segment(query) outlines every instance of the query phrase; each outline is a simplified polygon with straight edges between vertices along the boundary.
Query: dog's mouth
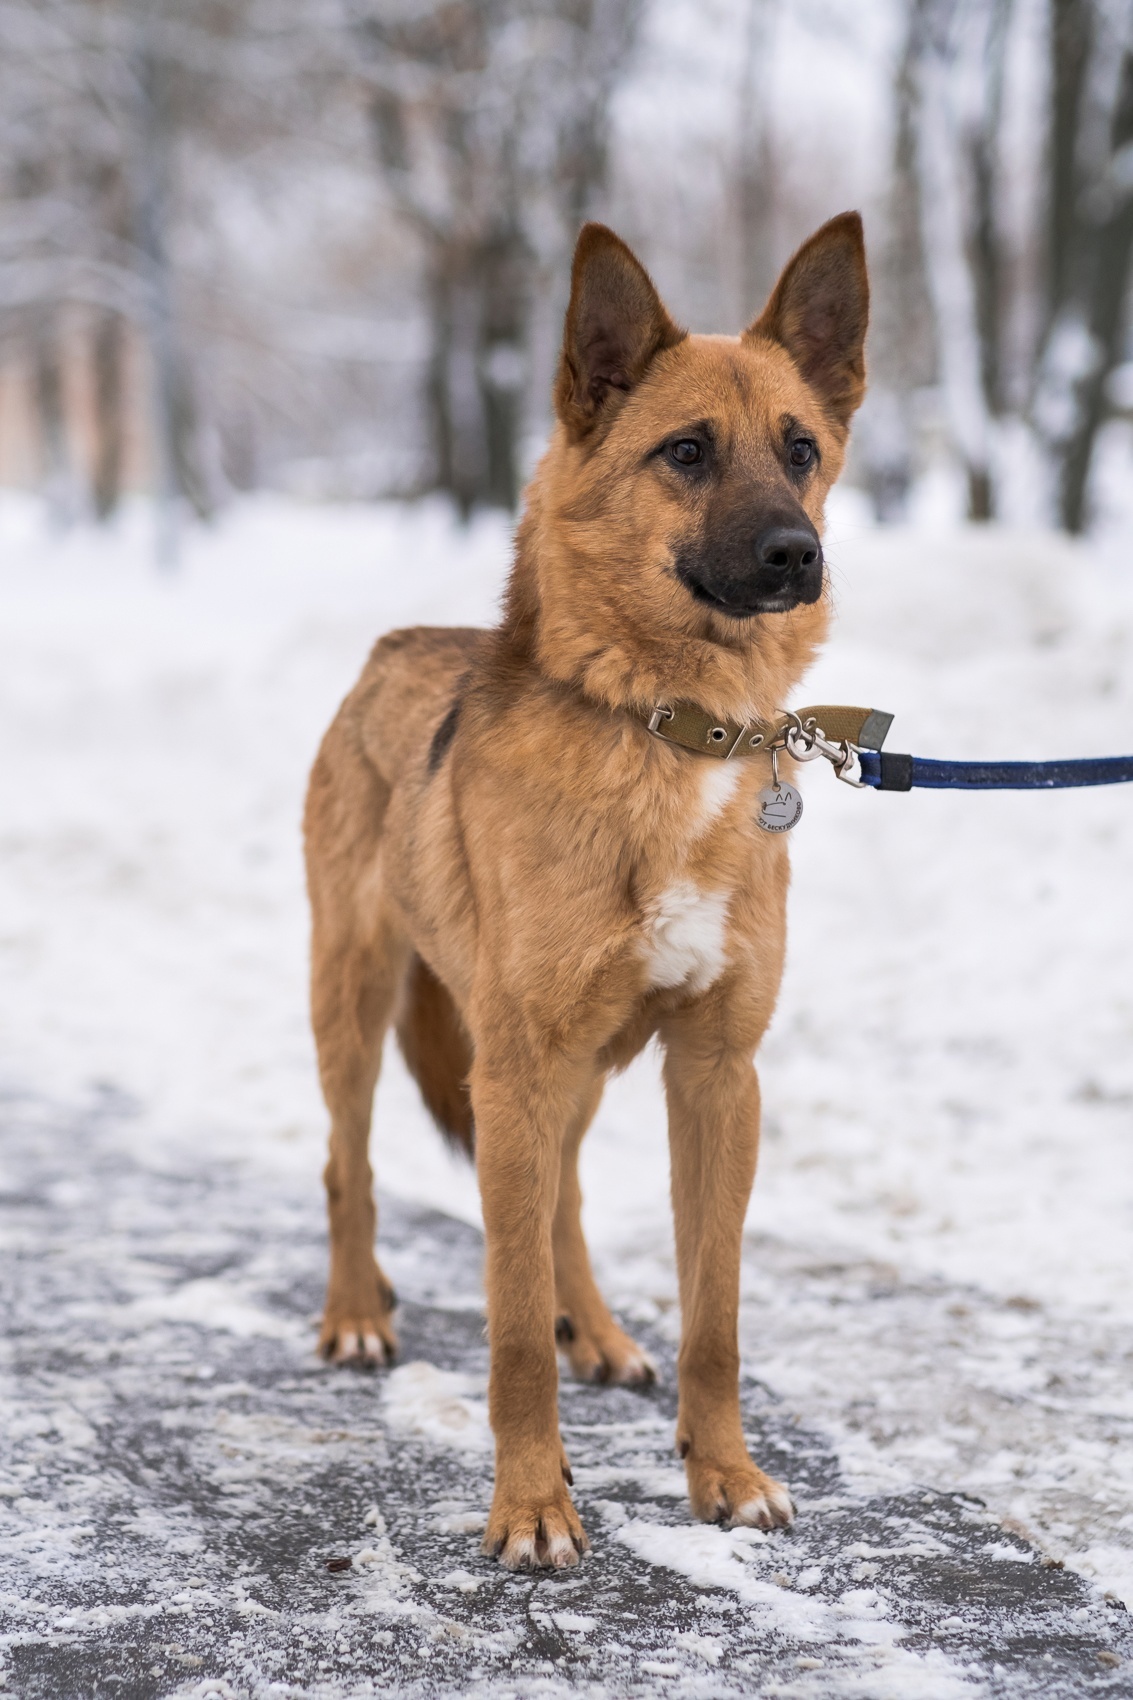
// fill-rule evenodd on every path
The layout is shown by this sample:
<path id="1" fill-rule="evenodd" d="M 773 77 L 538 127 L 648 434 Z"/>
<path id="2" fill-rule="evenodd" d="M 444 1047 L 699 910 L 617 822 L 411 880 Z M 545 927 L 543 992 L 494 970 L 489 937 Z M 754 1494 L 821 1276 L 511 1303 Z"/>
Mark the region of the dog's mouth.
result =
<path id="1" fill-rule="evenodd" d="M 713 591 L 694 574 L 685 569 L 680 572 L 682 582 L 697 601 L 730 618 L 740 620 L 762 615 L 787 612 L 801 604 L 816 602 L 821 592 L 821 572 L 812 594 L 810 584 L 787 583 L 760 592 L 755 586 L 746 595 L 734 594 L 722 596 Z"/>

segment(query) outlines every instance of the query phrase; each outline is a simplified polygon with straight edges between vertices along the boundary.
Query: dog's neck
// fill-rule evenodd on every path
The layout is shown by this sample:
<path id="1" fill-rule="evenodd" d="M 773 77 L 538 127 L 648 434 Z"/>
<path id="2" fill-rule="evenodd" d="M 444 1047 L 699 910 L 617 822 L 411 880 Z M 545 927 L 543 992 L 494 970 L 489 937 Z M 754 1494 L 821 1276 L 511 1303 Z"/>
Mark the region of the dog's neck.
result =
<path id="1" fill-rule="evenodd" d="M 547 524 L 538 477 L 529 491 L 527 510 L 519 527 L 500 634 L 515 662 L 610 709 L 648 714 L 656 705 L 680 700 L 699 704 L 708 714 L 739 722 L 768 719 L 785 706 L 825 635 L 827 612 L 823 603 L 736 623 L 696 610 L 693 621 L 700 630 L 659 630 L 656 623 L 636 619 L 615 559 L 602 561 L 562 543 L 558 528 Z M 674 583 L 674 595 L 687 594 Z"/>

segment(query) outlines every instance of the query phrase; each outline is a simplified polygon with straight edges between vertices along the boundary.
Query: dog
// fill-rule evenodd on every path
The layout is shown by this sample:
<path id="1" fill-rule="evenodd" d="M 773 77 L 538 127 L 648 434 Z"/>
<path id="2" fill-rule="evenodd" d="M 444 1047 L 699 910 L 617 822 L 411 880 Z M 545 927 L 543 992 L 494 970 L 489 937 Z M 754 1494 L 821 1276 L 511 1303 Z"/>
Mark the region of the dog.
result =
<path id="1" fill-rule="evenodd" d="M 494 630 L 420 627 L 383 636 L 326 734 L 313 768 L 304 818 L 312 922 L 312 1014 L 321 1084 L 332 1122 L 326 1171 L 331 1267 L 319 1348 L 336 1362 L 386 1363 L 395 1353 L 394 1294 L 377 1260 L 368 1137 L 381 1051 L 390 1024 L 438 1125 L 475 1157 L 483 1206 L 495 1483 L 483 1549 L 511 1569 L 571 1567 L 589 1545 L 574 1507 L 557 1414 L 558 1347 L 577 1377 L 636 1386 L 653 1379 L 650 1361 L 611 1316 L 593 1277 L 580 1222 L 579 1149 L 606 1080 L 656 1036 L 663 1050 L 682 1326 L 676 1439 L 696 1517 L 769 1528 L 792 1521 L 791 1496 L 748 1456 L 739 1408 L 738 1298 L 743 1224 L 756 1166 L 761 1101 L 753 1059 L 773 1011 L 783 964 L 788 862 L 785 839 L 757 829 L 755 799 L 772 774 L 768 751 L 745 733 L 781 712 L 827 631 L 828 599 L 821 542 L 824 501 L 843 464 L 851 417 L 864 395 L 868 281 L 860 217 L 848 212 L 823 225 L 788 262 L 763 311 L 740 337 L 689 335 L 672 320 L 644 268 L 613 231 L 591 222 L 578 237 L 554 398 L 557 426 L 527 491 L 501 621 Z"/>

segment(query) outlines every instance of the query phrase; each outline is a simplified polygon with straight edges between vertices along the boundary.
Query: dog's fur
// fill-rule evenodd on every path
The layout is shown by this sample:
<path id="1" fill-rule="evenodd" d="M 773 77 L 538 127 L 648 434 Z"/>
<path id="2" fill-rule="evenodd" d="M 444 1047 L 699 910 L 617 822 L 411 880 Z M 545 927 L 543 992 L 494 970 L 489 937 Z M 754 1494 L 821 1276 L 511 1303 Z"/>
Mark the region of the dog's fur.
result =
<path id="1" fill-rule="evenodd" d="M 788 869 L 785 842 L 756 829 L 754 796 L 769 780 L 766 756 L 718 762 L 652 738 L 636 714 L 680 698 L 738 722 L 783 709 L 827 628 L 819 535 L 825 496 L 841 468 L 850 418 L 863 394 L 867 285 L 860 219 L 849 213 L 826 224 L 789 262 L 764 312 L 740 338 L 687 335 L 674 324 L 634 255 L 606 228 L 589 224 L 578 241 L 555 401 L 559 424 L 529 489 L 502 621 L 493 631 L 420 627 L 383 637 L 326 735 L 311 776 L 305 824 L 313 928 L 312 1005 L 321 1079 L 332 1122 L 327 1170 L 332 1262 L 320 1346 L 336 1360 L 382 1361 L 394 1354 L 393 1293 L 376 1260 L 368 1135 L 383 1038 L 391 1021 L 436 1120 L 476 1154 L 483 1203 L 496 1477 L 484 1548 L 512 1567 L 572 1565 L 588 1544 L 573 1506 L 557 1420 L 556 1340 L 577 1376 L 628 1384 L 652 1379 L 649 1361 L 612 1318 L 593 1280 L 581 1228 L 577 1154 L 609 1070 L 621 1068 L 656 1034 L 664 1051 L 682 1325 L 677 1438 L 696 1515 L 768 1527 L 791 1520 L 790 1496 L 748 1457 L 738 1405 L 737 1311 L 742 1227 L 756 1164 L 760 1097 L 752 1059 L 772 1013 L 781 973 Z M 784 531 L 803 543 L 777 552 Z"/>

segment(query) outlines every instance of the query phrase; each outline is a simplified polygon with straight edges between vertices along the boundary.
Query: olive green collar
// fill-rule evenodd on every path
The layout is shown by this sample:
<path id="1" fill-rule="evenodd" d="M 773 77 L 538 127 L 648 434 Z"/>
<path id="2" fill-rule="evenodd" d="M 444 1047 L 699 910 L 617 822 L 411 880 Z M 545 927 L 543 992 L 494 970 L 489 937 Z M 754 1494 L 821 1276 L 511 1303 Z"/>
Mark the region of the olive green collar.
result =
<path id="1" fill-rule="evenodd" d="M 880 750 L 894 716 L 882 711 L 850 706 L 822 705 L 807 707 L 795 713 L 783 712 L 770 721 L 753 720 L 742 723 L 710 715 L 693 702 L 679 701 L 657 705 L 650 713 L 633 711 L 655 737 L 689 750 L 724 760 L 733 756 L 754 754 L 784 745 L 787 733 L 793 730 L 818 735 L 832 743 L 845 743 L 867 750 Z"/>

